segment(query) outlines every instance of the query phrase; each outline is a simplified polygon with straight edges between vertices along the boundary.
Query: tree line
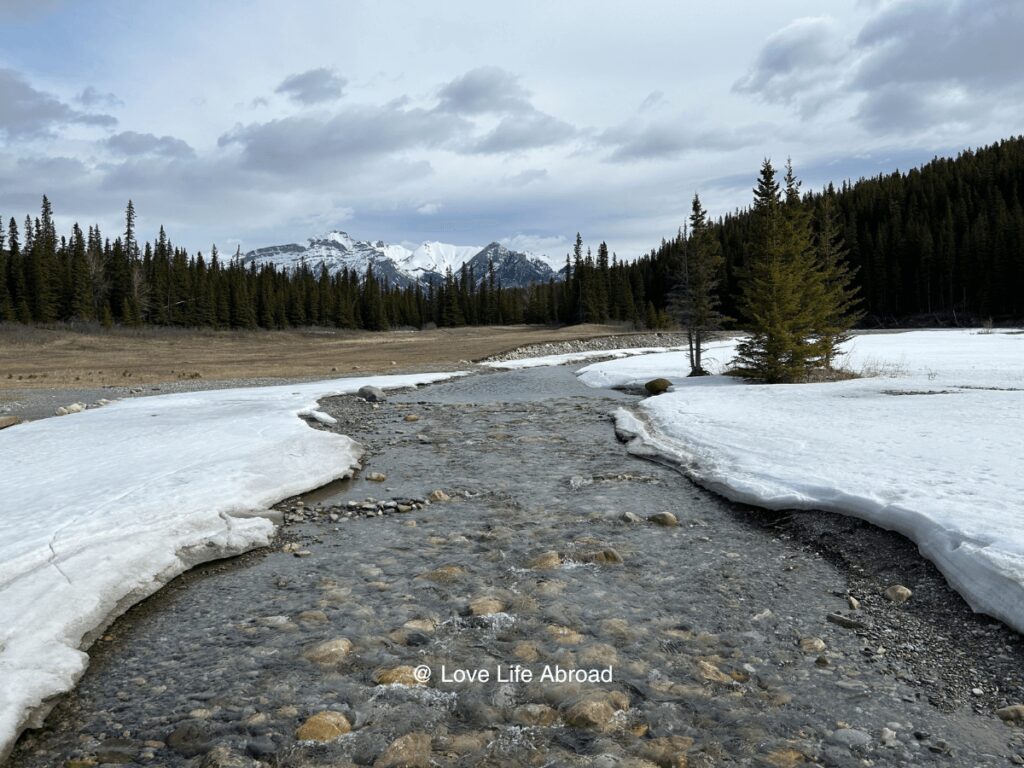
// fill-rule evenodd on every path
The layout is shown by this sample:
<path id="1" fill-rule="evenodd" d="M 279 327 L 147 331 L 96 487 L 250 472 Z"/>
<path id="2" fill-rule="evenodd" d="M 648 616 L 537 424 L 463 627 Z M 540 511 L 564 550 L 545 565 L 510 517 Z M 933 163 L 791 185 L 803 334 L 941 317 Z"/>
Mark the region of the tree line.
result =
<path id="1" fill-rule="evenodd" d="M 396 287 L 377 277 L 370 266 L 363 274 L 346 268 L 332 275 L 325 267 L 303 264 L 291 269 L 245 263 L 239 251 L 225 259 L 214 245 L 208 254 L 189 252 L 172 244 L 162 226 L 155 240 L 142 243 L 137 239 L 135 207 L 129 200 L 125 213 L 125 230 L 114 238 L 104 237 L 97 224 L 84 230 L 76 222 L 68 235 L 57 235 L 51 202 L 44 195 L 38 217 L 26 216 L 21 228 L 13 217 L 0 231 L 0 321 L 28 323 L 73 322 L 249 329 L 318 326 L 373 330 L 406 327 L 500 324 L 601 322 L 621 320 L 652 326 L 668 323 L 667 316 L 644 299 L 644 286 L 638 273 L 609 255 L 603 242 L 596 258 L 584 250 L 578 234 L 574 260 L 567 257 L 566 279 L 527 287 L 504 287 L 496 277 L 493 263 L 479 278 L 468 266 L 432 284 Z"/>
<path id="2" fill-rule="evenodd" d="M 964 151 L 955 158 L 937 158 L 918 169 L 887 174 L 801 196 L 801 204 L 815 220 L 820 220 L 822 205 L 834 205 L 834 226 L 849 251 L 849 260 L 863 301 L 864 323 L 876 326 L 908 324 L 974 324 L 990 318 L 1007 323 L 1024 317 L 1024 137 L 1018 136 L 975 150 Z M 757 213 L 751 207 L 723 217 L 712 226 L 723 250 L 724 266 L 721 294 L 724 313 L 735 316 L 740 309 L 742 275 L 756 248 Z M 649 255 L 655 261 L 668 257 L 678 244 L 665 243 Z"/>
<path id="3" fill-rule="evenodd" d="M 50 201 L 44 197 L 38 216 L 0 226 L 0 320 L 43 323 L 59 321 L 276 329 L 314 325 L 375 330 L 406 326 L 627 321 L 637 327 L 665 328 L 680 320 L 678 266 L 695 233 L 692 226 L 635 261 L 620 260 L 601 242 L 593 252 L 578 235 L 558 279 L 527 287 L 501 286 L 492 266 L 483 276 L 464 268 L 434 284 L 398 288 L 368 271 L 360 275 L 345 269 L 333 275 L 307 264 L 290 270 L 244 264 L 240 254 L 192 253 L 173 245 L 162 227 L 153 242 L 137 240 L 134 205 L 128 202 L 124 230 L 111 239 L 95 225 L 57 236 Z M 859 292 L 865 325 L 970 323 L 991 317 L 1003 321 L 1024 317 L 1024 137 L 1017 137 L 949 159 L 936 159 L 919 169 L 874 177 L 809 194 L 798 193 L 786 204 L 804 210 L 816 239 L 825 221 L 835 241 L 846 243 L 853 287 Z M 711 221 L 704 215 L 702 238 L 715 240 L 721 253 L 721 267 L 703 278 L 715 283 L 711 294 L 727 328 L 744 318 L 744 276 L 760 250 L 756 205 Z"/>

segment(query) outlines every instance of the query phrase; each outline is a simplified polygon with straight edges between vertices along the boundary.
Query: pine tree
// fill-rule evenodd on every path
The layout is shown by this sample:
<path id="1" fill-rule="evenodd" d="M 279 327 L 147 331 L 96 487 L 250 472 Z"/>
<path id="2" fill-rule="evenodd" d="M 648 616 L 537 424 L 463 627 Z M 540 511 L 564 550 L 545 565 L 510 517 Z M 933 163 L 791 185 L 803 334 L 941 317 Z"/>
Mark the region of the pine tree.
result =
<path id="1" fill-rule="evenodd" d="M 8 232 L 8 285 L 14 307 L 15 318 L 18 322 L 27 323 L 31 321 L 31 312 L 28 302 L 28 294 L 25 279 L 25 274 L 17 224 L 16 220 L 12 217 L 9 221 Z"/>
<path id="2" fill-rule="evenodd" d="M 858 306 L 860 301 L 857 288 L 853 283 L 857 269 L 851 269 L 847 260 L 848 252 L 845 246 L 840 227 L 834 189 L 831 183 L 820 201 L 816 245 L 817 268 L 820 272 L 824 290 L 824 300 L 821 305 L 821 315 L 816 320 L 822 360 L 824 367 L 831 369 L 840 345 L 850 339 L 850 330 L 864 317 Z"/>
<path id="3" fill-rule="evenodd" d="M 71 295 L 70 299 L 70 317 L 82 320 L 90 320 L 94 318 L 93 290 L 90 279 L 90 273 L 86 254 L 87 250 L 85 238 L 79 225 L 75 223 L 72 229 L 72 234 L 70 246 Z"/>
<path id="4" fill-rule="evenodd" d="M 709 225 L 707 214 L 700 201 L 699 196 L 695 194 L 692 203 L 688 236 L 684 234 L 680 239 L 680 251 L 675 278 L 675 289 L 670 298 L 670 303 L 687 334 L 690 369 L 690 377 L 707 375 L 702 359 L 710 333 L 721 328 L 724 318 L 718 310 L 719 300 L 717 289 L 724 261 L 720 245 Z"/>
<path id="5" fill-rule="evenodd" d="M 738 344 L 735 371 L 746 378 L 767 383 L 783 383 L 802 381 L 821 356 L 815 337 L 815 319 L 819 317 L 822 294 L 820 275 L 815 268 L 808 216 L 800 204 L 798 185 L 790 167 L 787 172 L 785 202 L 782 197 L 773 166 L 766 158 L 754 193 L 753 218 L 754 227 L 751 262 L 743 271 L 739 304 L 748 337 Z"/>
<path id="6" fill-rule="evenodd" d="M 5 250 L 5 234 L 1 226 L 0 228 L 0 322 L 8 322 L 14 320 L 14 310 L 8 285 L 8 256 Z M 0 217 L 0 222 L 2 222 L 2 217 Z"/>

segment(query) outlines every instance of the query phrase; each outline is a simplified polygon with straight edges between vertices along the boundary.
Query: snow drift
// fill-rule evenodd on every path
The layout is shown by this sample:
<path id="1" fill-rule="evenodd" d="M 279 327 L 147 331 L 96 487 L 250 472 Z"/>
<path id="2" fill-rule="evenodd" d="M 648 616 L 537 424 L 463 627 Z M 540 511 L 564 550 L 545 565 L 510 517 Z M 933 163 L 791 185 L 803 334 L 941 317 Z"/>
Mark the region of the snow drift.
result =
<path id="1" fill-rule="evenodd" d="M 319 398 L 356 391 L 365 384 L 394 389 L 461 375 L 445 373 L 354 378 L 283 386 L 221 390 L 140 398 L 116 402 L 100 409 L 19 425 L 0 432 L 0 741 L 0 763 L 23 728 L 39 726 L 55 696 L 70 689 L 84 672 L 89 658 L 83 650 L 114 617 L 191 566 L 268 544 L 275 525 L 261 514 L 278 501 L 352 473 L 361 451 L 349 437 L 311 428 L 299 416 L 331 421 L 314 409 Z"/>

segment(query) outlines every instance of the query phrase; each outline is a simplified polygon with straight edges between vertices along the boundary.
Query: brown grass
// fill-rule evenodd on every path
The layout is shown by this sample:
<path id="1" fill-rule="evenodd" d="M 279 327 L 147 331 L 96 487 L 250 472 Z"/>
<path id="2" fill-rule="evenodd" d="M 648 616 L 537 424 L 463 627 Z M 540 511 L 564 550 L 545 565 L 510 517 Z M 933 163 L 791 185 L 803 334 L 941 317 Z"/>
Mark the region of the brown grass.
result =
<path id="1" fill-rule="evenodd" d="M 536 326 L 508 326 L 377 333 L 318 329 L 273 332 L 261 331 L 247 332 L 148 328 L 144 329 L 54 328 L 0 324 L 0 397 L 6 389 L 46 388 L 51 389 L 163 383 L 187 379 L 218 380 L 262 377 L 291 378 L 403 371 L 409 372 L 446 369 L 528 344 L 634 332 L 623 327 L 591 325 L 551 328 Z"/>

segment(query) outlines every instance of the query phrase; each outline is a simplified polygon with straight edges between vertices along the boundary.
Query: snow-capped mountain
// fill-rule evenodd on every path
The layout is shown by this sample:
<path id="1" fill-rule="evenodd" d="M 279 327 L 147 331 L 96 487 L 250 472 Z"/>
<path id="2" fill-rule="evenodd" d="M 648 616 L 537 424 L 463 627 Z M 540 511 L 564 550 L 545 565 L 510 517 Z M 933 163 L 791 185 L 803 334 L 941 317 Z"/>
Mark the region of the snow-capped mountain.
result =
<path id="1" fill-rule="evenodd" d="M 243 264 L 272 264 L 284 268 L 294 268 L 303 263 L 317 272 L 323 264 L 332 275 L 346 268 L 362 276 L 370 266 L 378 278 L 392 285 L 403 287 L 442 281 L 448 268 L 457 274 L 465 263 L 478 283 L 487 277 L 489 263 L 493 260 L 496 281 L 505 287 L 518 287 L 560 277 L 544 258 L 532 254 L 513 251 L 494 241 L 485 247 L 456 245 L 433 241 L 424 242 L 413 249 L 400 245 L 390 245 L 380 241 L 355 240 L 346 232 L 336 230 L 319 237 L 310 238 L 306 246 L 295 243 L 259 248 L 245 254 Z"/>

